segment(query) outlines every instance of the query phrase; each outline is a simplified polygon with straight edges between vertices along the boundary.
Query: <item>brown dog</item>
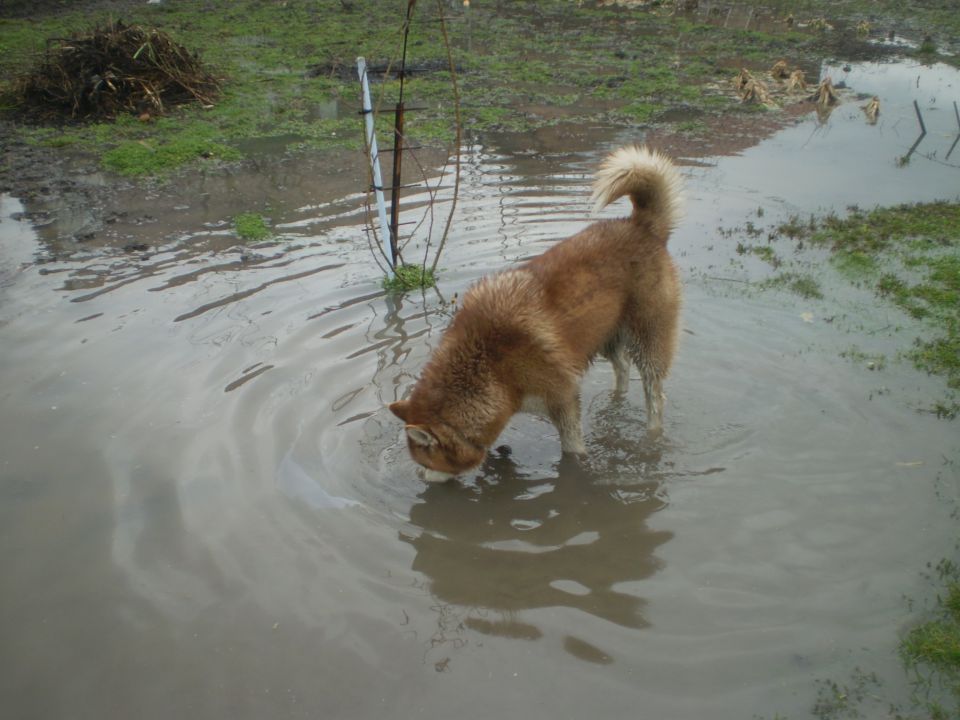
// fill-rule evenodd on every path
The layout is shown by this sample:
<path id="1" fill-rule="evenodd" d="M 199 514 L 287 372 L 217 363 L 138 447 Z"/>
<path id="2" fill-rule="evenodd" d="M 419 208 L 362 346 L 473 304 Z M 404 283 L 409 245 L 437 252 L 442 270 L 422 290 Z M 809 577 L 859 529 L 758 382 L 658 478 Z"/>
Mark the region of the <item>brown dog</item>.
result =
<path id="1" fill-rule="evenodd" d="M 648 411 L 648 432 L 661 432 L 664 397 L 662 386 L 676 349 L 681 290 L 677 272 L 665 246 L 679 210 L 680 176 L 669 159 L 658 153 L 631 145 L 609 155 L 595 176 L 593 195 L 597 210 L 627 194 L 634 203 L 630 218 L 599 221 L 528 262 L 479 281 L 469 291 L 408 399 L 392 403 L 389 409 L 405 423 L 408 446 L 413 459 L 426 469 L 426 480 L 441 480 L 478 466 L 511 417 L 520 410 L 543 411 L 558 428 L 563 453 L 585 454 L 580 415 L 580 379 L 598 354 L 613 362 L 617 392 L 627 391 L 630 359 L 641 372 Z"/>

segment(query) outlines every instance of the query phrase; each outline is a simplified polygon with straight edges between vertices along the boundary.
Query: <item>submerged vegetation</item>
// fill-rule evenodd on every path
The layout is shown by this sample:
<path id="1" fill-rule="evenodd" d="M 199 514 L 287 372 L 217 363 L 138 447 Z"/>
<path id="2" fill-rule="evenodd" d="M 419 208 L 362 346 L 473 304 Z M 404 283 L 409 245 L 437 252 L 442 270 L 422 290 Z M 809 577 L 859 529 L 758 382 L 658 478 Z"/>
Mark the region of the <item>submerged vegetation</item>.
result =
<path id="1" fill-rule="evenodd" d="M 755 284 L 755 288 L 786 290 L 806 300 L 828 300 L 832 292 L 818 261 L 810 263 L 802 250 L 826 251 L 838 279 L 871 292 L 876 301 L 898 308 L 907 316 L 899 329 L 912 337 L 898 353 L 922 371 L 944 378 L 945 394 L 928 409 L 936 415 L 951 419 L 960 414 L 960 202 L 934 202 L 875 209 L 868 211 L 853 207 L 845 216 L 803 217 L 795 215 L 769 229 L 750 223 L 734 229 L 719 229 L 724 238 L 740 237 L 735 249 L 739 256 L 759 258 L 773 269 L 773 274 Z M 886 366 L 886 357 L 868 355 L 856 348 L 842 355 L 874 371 Z M 796 248 L 792 256 L 784 252 L 783 241 L 790 240 Z M 767 243 L 757 243 L 765 236 Z"/>
<path id="2" fill-rule="evenodd" d="M 935 407 L 937 414 L 954 417 L 960 409 L 956 394 L 960 389 L 960 204 L 941 202 L 876 209 L 868 212 L 854 208 L 845 218 L 833 216 L 805 223 L 795 219 L 783 227 L 784 234 L 830 250 L 832 263 L 842 275 L 852 281 L 872 288 L 879 298 L 892 303 L 920 322 L 921 334 L 904 353 L 921 370 L 944 377 L 951 395 Z"/>
<path id="3" fill-rule="evenodd" d="M 785 288 L 805 299 L 823 299 L 824 295 L 819 283 L 815 278 L 808 274 L 802 274 L 790 272 L 786 272 L 775 276 L 761 284 L 761 287 L 768 288 Z"/>

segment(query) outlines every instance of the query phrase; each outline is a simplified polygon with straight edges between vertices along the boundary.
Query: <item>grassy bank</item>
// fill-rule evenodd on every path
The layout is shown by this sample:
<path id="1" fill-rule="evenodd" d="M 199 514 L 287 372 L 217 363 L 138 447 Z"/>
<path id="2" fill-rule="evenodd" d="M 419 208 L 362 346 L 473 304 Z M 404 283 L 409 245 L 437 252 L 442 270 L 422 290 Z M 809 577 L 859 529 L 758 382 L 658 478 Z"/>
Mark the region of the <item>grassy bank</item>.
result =
<path id="1" fill-rule="evenodd" d="M 910 346 L 903 348 L 902 353 L 921 370 L 943 377 L 946 382 L 945 395 L 931 408 L 937 415 L 952 418 L 960 412 L 960 204 L 943 202 L 876 209 L 868 212 L 854 209 L 845 217 L 830 216 L 805 222 L 796 218 L 778 228 L 778 234 L 830 250 L 831 262 L 841 275 L 849 281 L 873 290 L 879 300 L 896 306 L 917 321 L 918 333 Z"/>
<path id="2" fill-rule="evenodd" d="M 670 3 L 643 9 L 628 9 L 562 0 L 518 0 L 510 2 L 443 3 L 462 98 L 464 131 L 500 129 L 524 130 L 565 121 L 630 125 L 660 122 L 681 109 L 685 133 L 698 128 L 689 118 L 743 111 L 728 82 L 740 65 L 764 69 L 782 57 L 814 70 L 825 53 L 845 44 L 862 42 L 851 29 L 869 13 L 877 26 L 948 29 L 960 24 L 937 7 L 903 10 L 891 3 L 878 12 L 876 3 L 804 2 L 783 6 L 734 22 L 715 13 L 676 13 Z M 258 137 L 288 137 L 294 146 L 357 147 L 361 143 L 354 58 L 361 54 L 374 63 L 399 60 L 404 3 L 397 0 L 353 3 L 336 0 L 291 0 L 281 3 L 215 0 L 199 4 L 182 0 L 168 0 L 159 4 L 109 2 L 60 4 L 54 13 L 0 19 L 0 68 L 7 92 L 15 78 L 29 68 L 49 37 L 65 37 L 111 18 L 158 28 L 201 55 L 223 83 L 223 94 L 210 108 L 184 108 L 145 123 L 121 116 L 117 121 L 55 127 L 26 125 L 22 130 L 33 142 L 83 150 L 101 157 L 106 168 L 126 175 L 156 175 L 185 163 L 237 159 L 236 141 Z M 414 70 L 407 83 L 407 101 L 420 109 L 409 115 L 407 131 L 415 142 L 446 144 L 454 137 L 452 82 L 435 1 L 420 0 L 411 28 L 408 61 Z M 396 99 L 399 84 L 391 78 L 374 86 L 379 106 L 389 109 Z M 6 92 L 5 116 L 16 118 L 16 101 Z M 829 16 L 831 31 L 811 22 Z M 386 112 L 380 122 L 385 133 L 388 121 Z"/>

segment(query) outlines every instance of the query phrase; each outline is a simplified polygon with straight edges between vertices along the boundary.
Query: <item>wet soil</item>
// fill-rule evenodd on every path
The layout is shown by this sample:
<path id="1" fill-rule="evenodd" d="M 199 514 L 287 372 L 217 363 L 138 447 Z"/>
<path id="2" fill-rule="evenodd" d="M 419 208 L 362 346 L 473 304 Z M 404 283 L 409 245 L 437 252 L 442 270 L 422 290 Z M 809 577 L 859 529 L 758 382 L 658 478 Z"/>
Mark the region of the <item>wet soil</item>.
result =
<path id="1" fill-rule="evenodd" d="M 0 174 L 0 192 L 23 199 L 26 209 L 22 217 L 40 227 L 54 257 L 98 247 L 126 248 L 134 245 L 137 250 L 170 242 L 184 228 L 223 223 L 242 212 L 260 212 L 270 215 L 314 202 L 316 198 L 360 192 L 366 187 L 368 174 L 362 153 L 341 150 L 284 152 L 285 139 L 251 143 L 252 151 L 243 162 L 209 168 L 205 171 L 183 170 L 171 178 L 151 180 L 131 180 L 100 171 L 94 158 L 78 153 L 41 147 L 6 137 L 0 149 L 5 162 Z"/>

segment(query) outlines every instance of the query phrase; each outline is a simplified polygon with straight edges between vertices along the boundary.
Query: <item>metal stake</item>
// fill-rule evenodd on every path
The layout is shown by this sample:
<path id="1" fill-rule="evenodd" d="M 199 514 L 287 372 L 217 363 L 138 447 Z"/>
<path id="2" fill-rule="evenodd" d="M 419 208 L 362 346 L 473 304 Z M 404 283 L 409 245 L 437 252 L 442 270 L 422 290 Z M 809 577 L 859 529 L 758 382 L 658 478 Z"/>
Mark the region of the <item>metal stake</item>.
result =
<path id="1" fill-rule="evenodd" d="M 390 223 L 390 231 L 392 239 L 393 265 L 397 265 L 397 251 L 399 244 L 399 236 L 398 232 L 399 222 L 399 205 L 401 185 L 404 123 L 404 104 L 401 100 L 396 106 L 395 117 L 395 137 L 391 194 Z"/>
<path id="2" fill-rule="evenodd" d="M 373 178 L 373 186 L 376 202 L 385 256 L 390 260 L 391 271 L 395 269 L 396 263 L 396 249 L 387 219 L 376 137 L 375 133 L 373 111 L 370 97 L 365 58 L 357 57 L 357 64 L 358 73 L 361 81 L 363 106 L 366 134 L 366 142 L 369 154 Z"/>

